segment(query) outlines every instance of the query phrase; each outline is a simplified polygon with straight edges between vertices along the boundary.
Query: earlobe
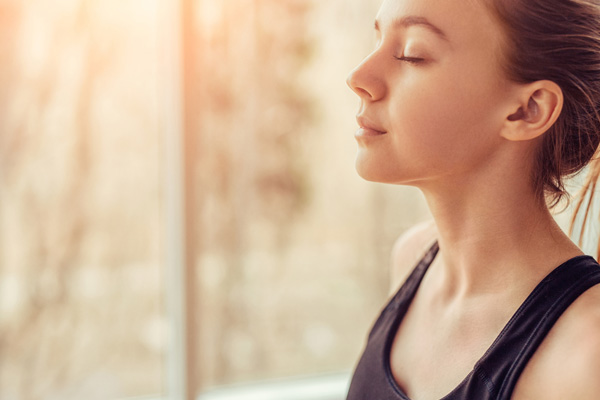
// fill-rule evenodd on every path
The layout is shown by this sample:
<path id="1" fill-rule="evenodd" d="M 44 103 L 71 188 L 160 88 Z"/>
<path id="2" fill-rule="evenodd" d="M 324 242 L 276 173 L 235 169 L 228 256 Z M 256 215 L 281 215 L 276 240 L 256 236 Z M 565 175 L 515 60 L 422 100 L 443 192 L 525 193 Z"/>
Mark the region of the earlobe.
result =
<path id="1" fill-rule="evenodd" d="M 507 116 L 504 128 L 500 135 L 509 140 L 516 141 L 530 140 L 538 137 L 547 131 L 555 122 L 558 118 L 562 109 L 563 99 L 562 91 L 558 85 L 551 81 L 538 81 L 522 86 L 519 91 L 516 103 L 516 111 L 512 112 Z"/>

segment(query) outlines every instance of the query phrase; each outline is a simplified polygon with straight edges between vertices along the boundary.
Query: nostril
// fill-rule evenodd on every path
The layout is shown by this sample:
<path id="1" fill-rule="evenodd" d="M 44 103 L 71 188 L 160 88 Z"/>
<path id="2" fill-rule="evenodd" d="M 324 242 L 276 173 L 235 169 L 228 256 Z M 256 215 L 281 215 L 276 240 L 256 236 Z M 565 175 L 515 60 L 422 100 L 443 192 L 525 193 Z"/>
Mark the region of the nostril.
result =
<path id="1" fill-rule="evenodd" d="M 373 97 L 371 93 L 365 89 L 359 88 L 358 87 L 359 94 L 361 97 L 370 98 L 368 99 L 373 99 Z"/>
<path id="2" fill-rule="evenodd" d="M 367 90 L 359 85 L 356 85 L 354 81 L 348 80 L 347 82 L 349 87 L 361 98 L 366 99 L 372 99 L 373 97 L 371 93 Z"/>

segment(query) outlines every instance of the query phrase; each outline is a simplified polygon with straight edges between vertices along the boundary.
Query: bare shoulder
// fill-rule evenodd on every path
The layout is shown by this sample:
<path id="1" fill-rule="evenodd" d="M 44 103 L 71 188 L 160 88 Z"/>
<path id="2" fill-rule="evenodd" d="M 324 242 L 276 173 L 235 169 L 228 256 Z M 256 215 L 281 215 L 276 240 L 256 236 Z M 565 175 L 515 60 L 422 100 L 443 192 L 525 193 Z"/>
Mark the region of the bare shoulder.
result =
<path id="1" fill-rule="evenodd" d="M 420 260 L 436 239 L 437 235 L 437 229 L 433 220 L 429 220 L 418 224 L 410 228 L 401 235 L 396 241 L 393 247 L 390 266 L 390 292 L 394 293 L 405 280 L 417 263 Z"/>
<path id="2" fill-rule="evenodd" d="M 550 400 L 555 399 L 570 399 L 587 400 L 600 399 L 600 285 L 596 285 L 580 296 L 559 319 L 525 369 L 515 389 L 513 399 L 517 400 L 542 398 Z"/>

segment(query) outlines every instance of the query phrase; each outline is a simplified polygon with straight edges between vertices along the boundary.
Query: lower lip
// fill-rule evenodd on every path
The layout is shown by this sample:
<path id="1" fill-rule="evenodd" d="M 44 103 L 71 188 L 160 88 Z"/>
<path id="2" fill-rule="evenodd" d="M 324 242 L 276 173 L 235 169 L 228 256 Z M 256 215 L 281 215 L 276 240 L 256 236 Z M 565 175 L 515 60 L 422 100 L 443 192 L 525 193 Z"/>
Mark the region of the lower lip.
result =
<path id="1" fill-rule="evenodd" d="M 381 136 L 385 134 L 386 132 L 377 131 L 372 129 L 366 128 L 359 128 L 354 136 L 359 137 L 370 137 Z"/>

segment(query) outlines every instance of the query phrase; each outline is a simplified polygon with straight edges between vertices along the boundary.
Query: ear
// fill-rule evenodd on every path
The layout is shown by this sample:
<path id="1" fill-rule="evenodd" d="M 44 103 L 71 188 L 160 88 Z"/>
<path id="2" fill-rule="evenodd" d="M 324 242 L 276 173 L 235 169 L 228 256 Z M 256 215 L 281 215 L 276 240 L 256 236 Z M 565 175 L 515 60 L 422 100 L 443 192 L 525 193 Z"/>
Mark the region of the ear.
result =
<path id="1" fill-rule="evenodd" d="M 503 128 L 501 132 L 501 136 L 508 140 L 515 141 L 531 140 L 538 137 L 547 131 L 555 122 L 558 118 L 562 109 L 563 103 L 563 96 L 562 91 L 556 83 L 546 80 L 540 80 L 529 84 L 519 85 L 511 111 L 507 117 Z"/>

